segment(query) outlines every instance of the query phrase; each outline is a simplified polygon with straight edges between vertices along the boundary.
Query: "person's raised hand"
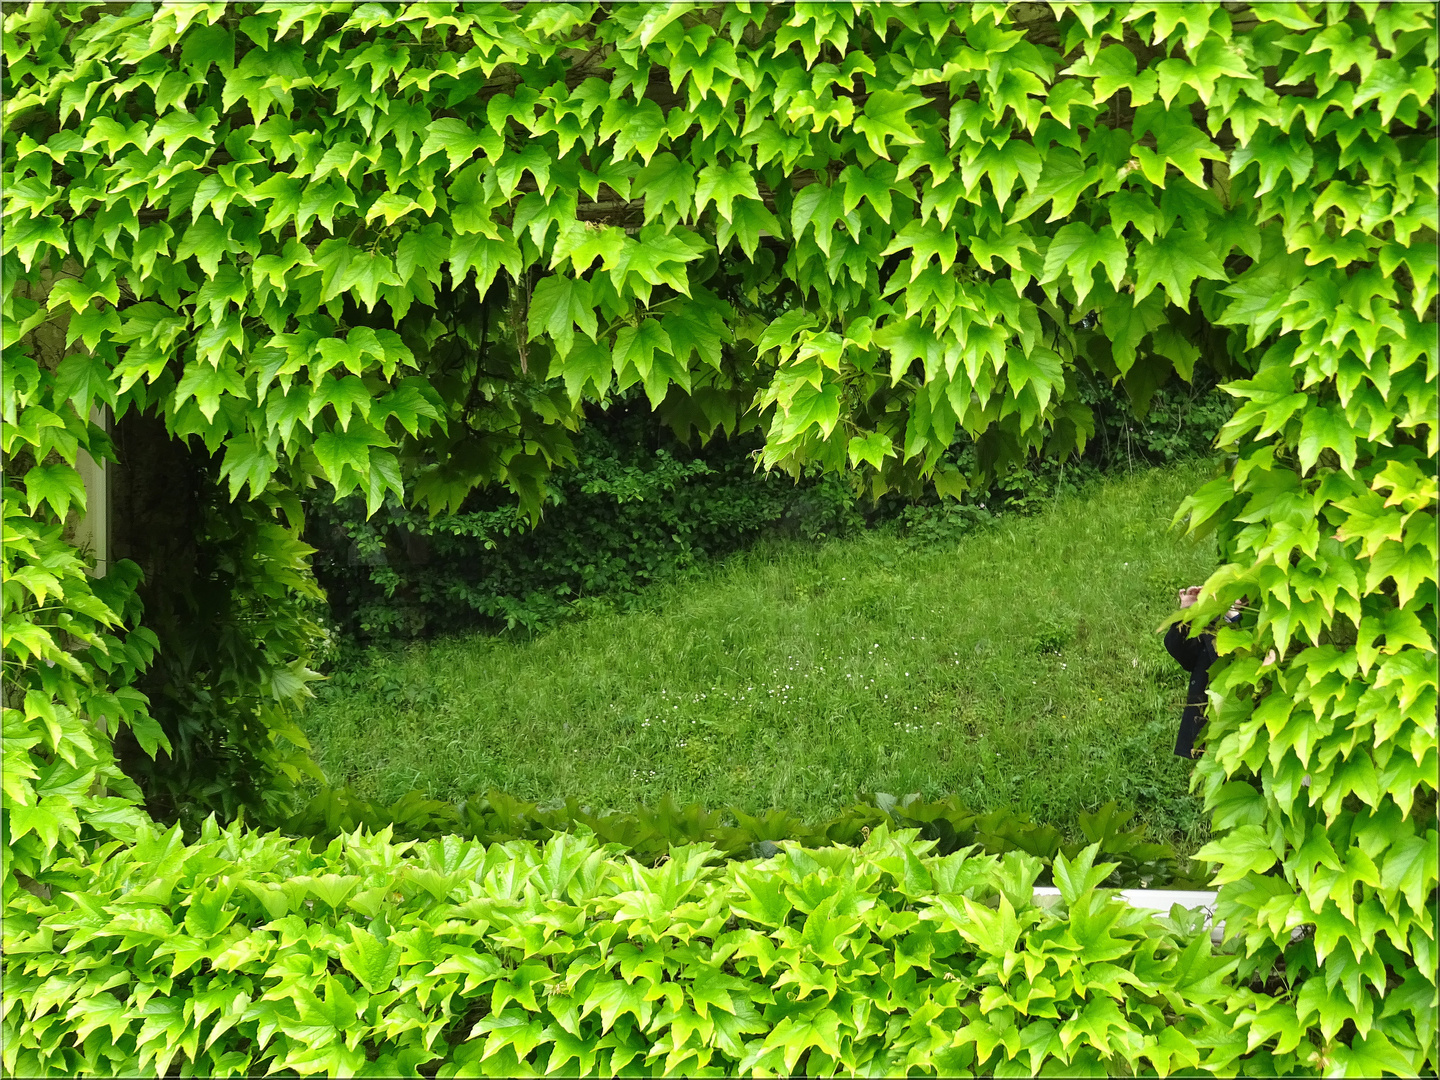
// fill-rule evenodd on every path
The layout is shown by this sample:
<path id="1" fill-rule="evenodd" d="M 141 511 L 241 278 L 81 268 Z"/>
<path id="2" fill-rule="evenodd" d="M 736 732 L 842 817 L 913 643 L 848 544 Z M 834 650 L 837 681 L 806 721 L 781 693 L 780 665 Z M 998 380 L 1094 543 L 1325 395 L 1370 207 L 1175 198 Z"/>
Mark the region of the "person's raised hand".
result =
<path id="1" fill-rule="evenodd" d="M 1179 592 L 1178 597 L 1179 606 L 1182 610 L 1193 606 L 1197 601 L 1201 590 L 1201 586 L 1192 586 L 1184 589 Z"/>

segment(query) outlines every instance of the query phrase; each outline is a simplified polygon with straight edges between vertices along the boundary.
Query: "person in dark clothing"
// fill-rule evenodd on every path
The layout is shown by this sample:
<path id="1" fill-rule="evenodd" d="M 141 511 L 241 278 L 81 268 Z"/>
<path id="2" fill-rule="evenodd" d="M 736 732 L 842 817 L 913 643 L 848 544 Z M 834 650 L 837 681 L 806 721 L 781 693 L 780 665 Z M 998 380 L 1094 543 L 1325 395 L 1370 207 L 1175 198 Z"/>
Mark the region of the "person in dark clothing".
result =
<path id="1" fill-rule="evenodd" d="M 1191 759 L 1200 757 L 1204 748 L 1195 748 L 1195 741 L 1205 721 L 1206 692 L 1208 687 L 1210 669 L 1217 658 L 1214 626 L 1197 637 L 1188 637 L 1188 623 L 1180 622 L 1171 626 L 1166 634 L 1164 644 L 1170 654 L 1191 675 L 1186 702 L 1182 715 L 1174 751 L 1175 756 Z M 1193 586 L 1179 592 L 1179 605 L 1182 610 L 1193 606 L 1200 593 L 1200 586 Z M 1224 617 L 1227 623 L 1238 622 L 1242 602 L 1237 602 Z"/>

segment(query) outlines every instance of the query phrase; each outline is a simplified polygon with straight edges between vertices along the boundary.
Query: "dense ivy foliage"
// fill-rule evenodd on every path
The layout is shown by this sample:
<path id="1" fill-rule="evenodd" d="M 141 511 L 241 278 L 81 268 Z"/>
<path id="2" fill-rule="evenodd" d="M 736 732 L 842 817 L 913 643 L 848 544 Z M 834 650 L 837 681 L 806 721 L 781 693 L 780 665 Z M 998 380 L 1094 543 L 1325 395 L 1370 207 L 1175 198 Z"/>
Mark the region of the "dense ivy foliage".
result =
<path id="1" fill-rule="evenodd" d="M 5 1009 L 7 1036 L 20 1015 L 35 1014 L 24 1039 L 6 1038 L 3 1063 L 8 1074 L 45 1075 L 63 1058 L 71 1075 L 163 1074 L 194 1059 L 211 1075 L 538 1076 L 570 1068 L 582 1075 L 786 1076 L 807 1073 L 988 1075 L 1014 1061 L 1030 1075 L 1049 1062 L 1084 1073 L 1153 1067 L 1163 1075 L 1208 1060 L 1230 1063 L 1247 1048 L 1227 1021 L 1260 993 L 1228 984 L 1237 959 L 1214 954 L 1200 913 L 1154 918 L 1096 887 L 1114 865 L 1096 861 L 1095 845 L 1054 865 L 1062 904 L 1042 909 L 1031 893 L 1041 862 L 1017 852 L 1000 859 L 966 850 L 937 857 L 930 843 L 879 824 L 860 848 L 793 846 L 762 862 L 718 864 L 711 845 L 679 845 L 652 868 L 587 835 L 486 845 L 452 836 L 419 844 L 355 832 L 318 851 L 283 836 L 216 827 L 212 818 L 196 844 L 146 825 L 135 844 L 107 844 L 83 862 L 62 858 L 53 869 L 57 885 L 74 883 L 89 900 L 58 917 L 28 893 L 10 906 Z M 1294 1051 L 1258 1056 L 1271 1075 L 1284 1074 Z M 137 1001 L 145 1022 L 128 1031 L 127 1012 Z"/>
<path id="2" fill-rule="evenodd" d="M 5 997 L 5 1064 L 25 1072 L 138 1071 L 164 1046 L 238 1073 L 284 1029 L 283 1069 L 398 1068 L 358 1060 L 369 1009 L 389 1007 L 331 976 L 323 1001 L 298 986 L 329 964 L 322 914 L 264 905 L 291 958 L 249 951 L 233 966 L 265 991 L 173 987 L 230 919 L 228 902 L 196 876 L 293 880 L 340 863 L 285 861 L 283 841 L 233 835 L 227 856 L 154 840 L 110 746 L 122 724 L 149 753 L 167 741 L 135 684 L 156 646 L 136 605 L 133 567 L 91 580 L 63 525 L 85 502 L 77 455 L 114 456 L 94 409 L 147 412 L 209 452 L 255 543 L 244 568 L 260 647 L 236 670 L 260 727 L 251 751 L 274 776 L 292 769 L 282 705 L 303 695 L 316 642 L 279 614 L 311 593 L 300 501 L 320 479 L 367 502 L 457 509 L 475 487 L 502 482 L 537 514 L 551 468 L 571 461 L 584 402 L 636 385 L 675 430 L 732 431 L 750 409 L 762 421 L 765 467 L 858 468 L 874 492 L 930 485 L 949 494 L 1033 450 L 1063 456 L 1092 436 L 1084 374 L 1121 380 L 1139 398 L 1172 371 L 1215 370 L 1241 405 L 1219 435 L 1234 465 L 1181 507 L 1195 529 L 1215 528 L 1224 558 L 1192 614 L 1202 623 L 1245 596 L 1247 617 L 1220 635 L 1207 750 L 1196 771 L 1214 818 L 1222 919 L 1241 944 L 1238 980 L 1284 965 L 1280 993 L 1229 997 L 1216 970 L 1095 900 L 1071 901 L 1125 931 L 1098 960 L 1048 924 L 1026 932 L 1023 881 L 994 913 L 950 907 L 921 955 L 937 987 L 899 1025 L 874 1019 L 797 950 L 837 965 L 876 965 L 861 937 L 847 960 L 827 926 L 860 926 L 865 870 L 768 867 L 752 888 L 809 911 L 804 928 L 776 927 L 806 1005 L 764 1014 L 766 1044 L 715 1058 L 743 1071 L 854 1060 L 876 1040 L 923 1068 L 1032 1071 L 1052 1053 L 1094 1069 L 1150 1052 L 1202 1068 L 1406 1074 L 1436 1067 L 1436 235 L 1434 11 L 1419 4 L 686 4 L 36 4 L 4 15 L 3 242 L 3 815 L 7 966 L 24 953 L 34 991 Z M 549 1064 L 552 1045 L 624 1057 L 662 998 L 681 1015 L 660 967 L 606 983 L 615 998 L 531 997 L 541 964 L 503 970 L 466 944 L 440 963 L 504 985 L 456 1069 Z M 633 879 L 592 924 L 533 892 L 500 932 L 608 969 L 614 914 L 689 939 L 681 892 Z M 117 929 L 90 973 L 47 982 L 68 949 Z M 199 1048 L 199 1024 L 218 1007 L 248 1046 Z M 975 479 L 940 462 L 958 429 L 976 439 Z M 402 857 L 384 839 L 360 845 L 370 874 Z M 387 928 L 361 948 L 389 975 Z M 975 1041 L 942 1058 L 939 1034 L 959 1028 Z M 188 904 L 183 933 L 166 912 L 176 886 Z M 594 882 L 642 873 L 598 862 Z M 987 956 L 962 978 L 947 957 Z M 373 1023 L 426 1029 L 409 1011 Z M 665 1063 L 690 1061 L 672 1029 Z M 631 995 L 637 1025 L 612 1030 Z M 598 1007 L 605 1037 L 575 1018 Z"/>

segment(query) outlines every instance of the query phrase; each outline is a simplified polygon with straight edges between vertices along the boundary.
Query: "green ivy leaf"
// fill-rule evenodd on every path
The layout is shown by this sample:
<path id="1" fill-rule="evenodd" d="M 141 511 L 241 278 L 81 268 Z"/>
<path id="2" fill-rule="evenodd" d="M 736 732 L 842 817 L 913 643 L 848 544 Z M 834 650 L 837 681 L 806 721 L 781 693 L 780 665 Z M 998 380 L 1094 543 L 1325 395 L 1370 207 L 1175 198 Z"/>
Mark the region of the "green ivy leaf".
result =
<path id="1" fill-rule="evenodd" d="M 627 363 L 633 365 L 642 380 L 648 380 L 657 349 L 668 355 L 673 349 L 670 338 L 659 322 L 653 319 L 645 319 L 637 326 L 627 326 L 621 329 L 617 335 L 612 355 L 615 372 L 621 374 Z"/>
<path id="2" fill-rule="evenodd" d="M 1313 151 L 1303 131 L 1289 132 L 1278 131 L 1267 125 L 1261 127 L 1247 145 L 1235 149 L 1230 158 L 1231 181 L 1242 176 L 1253 164 L 1259 173 L 1260 183 L 1255 192 L 1257 197 L 1273 190 L 1283 171 L 1290 175 L 1291 183 L 1297 187 L 1306 181 L 1315 165 Z M 1199 174 L 1201 169 L 1197 160 L 1194 171 Z"/>
<path id="3" fill-rule="evenodd" d="M 1032 386 L 1037 397 L 1042 412 L 1046 409 L 1053 391 L 1064 384 L 1063 360 L 1052 350 L 1039 345 L 1027 350 L 1011 349 L 1006 352 L 1006 374 L 1013 393 L 1018 397 L 1026 385 Z"/>
<path id="4" fill-rule="evenodd" d="M 73 502 L 83 515 L 87 504 L 85 487 L 82 479 L 76 469 L 67 464 L 58 462 L 50 464 L 31 467 L 25 474 L 26 496 L 29 513 L 35 514 L 41 505 L 47 506 L 62 523 L 65 519 Z"/>
<path id="5" fill-rule="evenodd" d="M 1376 61 L 1367 78 L 1363 77 L 1354 99 L 1354 107 L 1359 108 L 1371 101 L 1378 101 L 1380 108 L 1380 121 L 1383 127 L 1389 125 L 1406 97 L 1413 96 L 1422 104 L 1433 100 L 1436 88 L 1436 75 L 1430 64 L 1419 64 L 1409 70 L 1395 58 Z"/>
<path id="6" fill-rule="evenodd" d="M 57 401 L 69 401 L 78 416 L 88 417 L 97 400 L 113 408 L 117 399 L 108 366 L 101 357 L 82 353 L 72 353 L 64 358 L 55 370 L 54 396 Z"/>
<path id="7" fill-rule="evenodd" d="M 1096 105 L 1102 104 L 1120 90 L 1128 90 L 1132 109 L 1143 106 L 1153 98 L 1157 87 L 1157 74 L 1151 71 L 1140 73 L 1135 53 L 1122 45 L 1111 45 L 1101 50 L 1091 59 L 1082 59 L 1062 73 L 1093 79 L 1092 92 Z"/>
<path id="8" fill-rule="evenodd" d="M 353 289 L 367 306 L 367 310 L 372 310 L 382 287 L 403 284 L 389 257 L 382 254 L 358 250 L 339 240 L 330 240 L 322 243 L 315 253 L 315 264 L 322 272 L 319 300 L 323 304 Z"/>
<path id="9" fill-rule="evenodd" d="M 373 401 L 371 393 L 362 380 L 352 374 L 337 381 L 327 374 L 321 378 L 312 391 L 307 419 L 312 423 L 326 405 L 331 407 L 342 430 L 348 431 L 353 413 L 358 413 L 361 421 L 367 424 L 370 420 Z"/>
<path id="10" fill-rule="evenodd" d="M 489 1058 L 504 1048 L 512 1047 L 517 1061 L 523 1061 L 536 1046 L 553 1041 L 552 1028 L 540 1017 L 512 1012 L 495 1014 L 478 1020 L 469 1033 L 469 1038 L 473 1039 L 478 1035 L 486 1035 L 484 1057 Z M 642 988 L 635 987 L 636 992 L 643 992 Z"/>
<path id="11" fill-rule="evenodd" d="M 1257 825 L 1245 825 L 1205 845 L 1193 856 L 1198 859 L 1220 864 L 1220 868 L 1213 880 L 1215 886 L 1242 879 L 1248 873 L 1263 873 L 1276 863 L 1277 858 L 1263 829 Z"/>
<path id="12" fill-rule="evenodd" d="M 533 340 L 547 333 L 553 342 L 557 356 L 564 357 L 574 344 L 574 328 L 576 324 L 593 341 L 597 336 L 597 323 L 589 281 L 572 279 L 561 276 L 552 276 L 544 279 L 534 288 L 529 307 L 529 339 Z"/>
<path id="13" fill-rule="evenodd" d="M 433 400 L 426 393 L 435 394 L 427 380 L 412 377 L 404 380 L 397 386 L 374 402 L 370 417 L 373 422 L 381 416 L 395 418 L 411 436 L 419 435 L 421 426 L 419 422 L 421 418 L 437 422 L 443 421 L 438 400 Z"/>
<path id="14" fill-rule="evenodd" d="M 636 183 L 644 193 L 644 219 L 647 224 L 655 221 L 669 207 L 674 207 L 672 222 L 690 216 L 694 210 L 695 172 L 685 163 L 680 162 L 674 155 L 667 152 L 656 155 L 636 177 Z"/>
<path id="15" fill-rule="evenodd" d="M 456 172 L 473 157 L 476 150 L 483 148 L 492 161 L 499 157 L 503 148 L 503 140 L 497 132 L 487 129 L 477 134 L 462 120 L 455 118 L 442 118 L 431 122 L 419 154 L 421 161 L 434 153 L 443 151 L 448 159 L 451 173 Z"/>
<path id="16" fill-rule="evenodd" d="M 496 162 L 494 174 L 501 195 L 506 199 L 510 199 L 518 187 L 524 172 L 530 171 L 542 199 L 547 196 L 550 186 L 550 166 L 553 158 L 539 145 L 529 145 L 519 153 L 507 152 Z"/>
<path id="17" fill-rule="evenodd" d="M 1051 212 L 1045 221 L 1052 222 L 1070 216 L 1084 191 L 1102 180 L 1102 169 L 1097 165 L 1086 166 L 1080 154 L 1062 147 L 1051 147 L 1044 160 L 1042 168 L 1031 183 L 1027 184 L 1027 193 L 1018 200 L 1008 220 L 1010 225 L 1025 219 L 1047 203 L 1051 203 Z"/>
<path id="18" fill-rule="evenodd" d="M 568 259 L 575 274 L 582 274 L 589 270 L 596 259 L 623 246 L 626 233 L 620 228 L 575 220 L 562 223 L 552 251 L 549 268 L 555 269 Z"/>
<path id="19" fill-rule="evenodd" d="M 47 215 L 6 221 L 3 240 L 0 244 L 0 252 L 8 253 L 13 250 L 18 254 L 26 272 L 30 271 L 42 245 L 64 252 L 68 249 L 69 245 L 58 219 Z"/>
<path id="20" fill-rule="evenodd" d="M 434 285 L 441 282 L 441 264 L 451 259 L 450 241 L 438 224 L 432 223 L 422 228 L 406 232 L 399 243 L 395 260 L 395 269 L 401 282 L 409 281 L 417 269 L 423 271 L 425 279 Z"/>
<path id="21" fill-rule="evenodd" d="M 456 282 L 462 281 L 472 268 L 476 273 L 475 287 L 479 295 L 486 296 L 501 267 L 505 269 L 512 280 L 519 280 L 523 263 L 522 256 L 517 242 L 507 227 L 498 226 L 499 236 L 493 237 L 476 234 L 455 236 L 449 257 L 450 274 Z"/>
<path id="22" fill-rule="evenodd" d="M 613 362 L 611 352 L 605 343 L 583 341 L 564 357 L 559 366 L 559 372 L 563 377 L 572 405 L 578 403 L 587 386 L 591 387 L 596 400 L 603 399 L 610 389 Z"/>
<path id="23" fill-rule="evenodd" d="M 878 471 L 883 469 L 885 459 L 897 455 L 890 435 L 875 430 L 862 436 L 852 436 L 847 445 L 847 454 L 852 467 L 863 460 Z"/>
<path id="24" fill-rule="evenodd" d="M 180 146 L 193 138 L 203 144 L 214 142 L 210 133 L 219 121 L 213 109 L 205 108 L 195 115 L 183 110 L 173 110 L 164 114 L 150 127 L 143 151 L 148 154 L 158 143 L 162 145 L 163 158 L 168 164 Z"/>
<path id="25" fill-rule="evenodd" d="M 1173 229 L 1164 236 L 1152 241 L 1141 241 L 1135 248 L 1135 262 L 1137 277 L 1134 298 L 1137 305 L 1158 286 L 1163 285 L 1168 301 L 1188 312 L 1190 308 L 1191 286 L 1197 278 L 1225 281 L 1228 275 L 1202 236 L 1189 229 Z"/>
<path id="26" fill-rule="evenodd" d="M 807 227 L 813 228 L 816 245 L 828 258 L 830 254 L 835 222 L 844 218 L 842 189 L 838 186 L 826 186 L 822 184 L 810 184 L 796 194 L 792 207 L 791 219 L 792 235 L 796 241 L 802 238 Z"/>
<path id="27" fill-rule="evenodd" d="M 278 464 L 275 458 L 259 441 L 254 433 L 248 432 L 225 441 L 226 450 L 219 474 L 221 480 L 228 480 L 231 502 L 236 501 L 242 488 L 249 484 L 251 498 L 258 498 L 267 486 L 270 478 Z"/>
<path id="28" fill-rule="evenodd" d="M 1027 191 L 1034 190 L 1041 181 L 1046 170 L 1039 153 L 1031 143 L 1018 139 L 1009 139 L 998 147 L 988 140 L 977 148 L 968 147 L 962 159 L 960 173 L 967 197 L 973 199 L 979 180 L 987 176 L 1002 213 L 1017 180 L 1024 179 Z"/>
<path id="29" fill-rule="evenodd" d="M 686 303 L 663 314 L 661 324 L 671 343 L 674 356 L 683 364 L 687 364 L 692 353 L 696 354 L 702 361 L 719 371 L 722 358 L 722 344 L 730 339 L 730 333 L 717 299 L 706 290 L 697 289 L 694 303 Z"/>
<path id="30" fill-rule="evenodd" d="M 13 844 L 32 831 L 39 837 L 47 853 L 54 850 L 61 841 L 61 832 L 74 836 L 79 834 L 80 825 L 74 809 L 65 797 L 58 795 L 49 795 L 33 806 L 15 806 L 7 808 L 10 819 L 10 839 Z M 85 1016 L 91 1031 L 114 1015 L 108 1011 L 102 1014 L 97 1011 L 98 1001 L 92 996 L 70 1010 L 67 1019 L 78 1014 Z M 100 994 L 98 998 L 108 998 L 113 1001 L 109 994 Z M 90 1019 L 103 1014 L 106 1019 Z"/>
<path id="31" fill-rule="evenodd" d="M 1342 469 L 1348 474 L 1352 474 L 1356 456 L 1356 443 L 1355 432 L 1346 419 L 1343 409 L 1312 406 L 1304 412 L 1298 451 L 1298 456 L 1302 474 L 1308 473 L 1313 467 L 1321 452 L 1327 449 L 1332 450 L 1339 456 Z"/>
<path id="32" fill-rule="evenodd" d="M 203 217 L 193 222 L 187 229 L 176 248 L 175 259 L 180 261 L 193 256 L 207 277 L 214 277 L 221 259 L 231 250 L 229 226 L 210 217 Z"/>
<path id="33" fill-rule="evenodd" d="M 1172 59 L 1161 61 L 1156 68 L 1159 95 L 1167 109 L 1182 87 L 1188 86 L 1194 88 L 1204 106 L 1210 106 L 1217 82 L 1222 78 L 1230 78 L 1253 82 L 1259 78 L 1249 70 L 1238 48 L 1234 45 L 1215 36 L 1209 36 L 1184 59 Z"/>
<path id="34" fill-rule="evenodd" d="M 1103 863 L 1098 866 L 1094 865 L 1094 860 L 1100 849 L 1100 843 L 1094 843 L 1082 850 L 1073 861 L 1067 859 L 1062 851 L 1056 854 L 1053 866 L 1054 880 L 1065 902 L 1071 905 L 1075 904 L 1099 885 L 1118 867 L 1119 863 Z"/>
<path id="35" fill-rule="evenodd" d="M 1371 1030 L 1363 1037 L 1355 1037 L 1348 1046 L 1337 1040 L 1332 1053 L 1334 1067 L 1348 1076 L 1412 1075 L 1420 1071 L 1422 1064 L 1416 1051 L 1398 1047 L 1383 1031 Z"/>
<path id="36" fill-rule="evenodd" d="M 750 167 L 742 161 L 736 161 L 726 168 L 711 164 L 700 171 L 695 188 L 695 214 L 699 214 L 713 201 L 720 216 L 728 221 L 732 219 L 732 204 L 736 198 L 743 198 L 760 202 L 760 197 Z"/>
<path id="37" fill-rule="evenodd" d="M 389 989 L 398 975 L 401 952 L 400 946 L 386 941 L 354 924 L 348 926 L 351 943 L 340 946 L 338 952 L 341 963 L 360 983 L 370 993 L 379 994 Z"/>
<path id="38" fill-rule="evenodd" d="M 940 272 L 947 273 L 954 264 L 958 247 L 958 240 L 954 230 L 942 227 L 936 218 L 924 224 L 917 219 L 912 221 L 896 235 L 881 254 L 888 255 L 909 249 L 913 252 L 910 281 L 914 281 L 933 259 L 938 255 Z"/>
<path id="39" fill-rule="evenodd" d="M 684 268 L 685 264 L 700 257 L 679 239 L 657 234 L 637 241 L 628 237 L 605 252 L 602 267 L 609 275 L 616 292 L 623 295 L 627 289 L 645 303 L 650 303 L 651 286 L 665 284 L 688 297 L 690 289 Z"/>
<path id="40" fill-rule="evenodd" d="M 893 167 L 877 162 L 865 171 L 854 165 L 846 167 L 840 174 L 840 182 L 843 186 L 842 212 L 847 215 L 854 212 L 862 200 L 868 203 L 885 224 L 890 224 L 892 205 L 892 190 L 900 190 Z"/>
<path id="41" fill-rule="evenodd" d="M 922 142 L 914 127 L 906 118 L 909 112 L 928 102 L 923 95 L 914 92 L 880 89 L 873 92 L 867 97 L 862 114 L 854 120 L 854 128 L 863 134 L 871 150 L 880 158 L 890 159 L 888 144 L 892 142 L 899 145 L 910 146 Z"/>
<path id="42" fill-rule="evenodd" d="M 355 478 L 345 482 L 345 469 L 350 468 L 356 477 L 363 477 L 368 473 L 370 462 L 370 440 L 366 432 L 358 430 L 354 432 L 324 432 L 316 437 L 313 447 L 313 451 L 327 478 L 336 488 L 337 498 L 355 486 Z"/>
<path id="43" fill-rule="evenodd" d="M 1110 232 L 1096 233 L 1085 223 L 1074 223 L 1061 228 L 1053 237 L 1047 250 L 1041 284 L 1058 281 L 1062 270 L 1068 271 L 1075 288 L 1075 305 L 1083 305 L 1093 285 L 1092 270 L 1098 264 L 1103 265 L 1113 286 L 1118 290 L 1128 268 L 1128 252 L 1123 241 Z"/>
<path id="44" fill-rule="evenodd" d="M 1143 176 L 1157 187 L 1164 188 L 1167 166 L 1173 164 L 1196 188 L 1207 188 L 1203 164 L 1204 160 L 1225 161 L 1227 156 L 1194 123 L 1187 109 L 1178 106 L 1168 110 L 1158 104 L 1150 104 L 1136 111 L 1134 131 L 1137 140 L 1146 130 L 1154 134 L 1157 144 L 1153 151 L 1141 145 L 1132 146 L 1132 152 Z M 1241 170 L 1234 166 L 1232 154 L 1232 177 Z"/>
<path id="45" fill-rule="evenodd" d="M 177 407 L 193 396 L 208 424 L 212 422 L 220 408 L 221 398 L 227 395 L 246 401 L 248 397 L 244 379 L 232 366 L 215 367 L 208 363 L 201 362 L 188 365 L 175 390 L 175 402 Z"/>
<path id="46" fill-rule="evenodd" d="M 1433 828 L 1427 837 L 1407 835 L 1392 843 L 1385 857 L 1381 872 L 1380 888 L 1382 901 L 1388 911 L 1396 911 L 1393 900 L 1396 894 L 1403 895 L 1412 912 L 1424 912 L 1427 894 L 1433 893 L 1437 874 L 1436 836 Z"/>
<path id="47" fill-rule="evenodd" d="M 639 979 L 633 984 L 628 984 L 619 978 L 596 982 L 579 1014 L 582 1019 L 594 1010 L 600 1010 L 602 1033 L 609 1031 L 621 1015 L 628 1013 L 634 1016 L 639 1026 L 643 1027 L 648 1024 L 654 1003 L 646 1000 L 646 994 L 650 987 L 646 980 Z"/>

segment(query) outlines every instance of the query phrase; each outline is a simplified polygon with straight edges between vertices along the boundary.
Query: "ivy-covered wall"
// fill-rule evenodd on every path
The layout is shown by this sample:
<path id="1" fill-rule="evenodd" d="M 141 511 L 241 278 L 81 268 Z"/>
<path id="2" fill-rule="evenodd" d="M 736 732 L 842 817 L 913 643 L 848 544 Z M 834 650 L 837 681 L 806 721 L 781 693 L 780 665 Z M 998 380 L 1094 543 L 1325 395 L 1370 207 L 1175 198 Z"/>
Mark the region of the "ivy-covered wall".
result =
<path id="1" fill-rule="evenodd" d="M 872 489 L 959 491 L 1026 453 L 1066 454 L 1094 432 L 1079 386 L 1097 374 L 1142 395 L 1170 373 L 1212 367 L 1241 405 L 1218 437 L 1234 464 L 1179 508 L 1195 529 L 1215 528 L 1224 558 L 1193 613 L 1200 624 L 1246 597 L 1243 623 L 1220 634 L 1207 752 L 1196 772 L 1214 816 L 1219 913 L 1242 947 L 1232 978 L 1277 973 L 1270 993 L 1226 997 L 1223 1046 L 1143 1014 L 1188 1066 L 1364 1074 L 1433 1071 L 1436 1059 L 1436 40 L 1433 10 L 1421 4 L 1054 4 L 35 4 L 5 11 L 3 93 L 3 802 L 6 955 L 58 989 L 4 1002 L 7 1069 L 138 1072 L 162 1037 L 207 1071 L 332 1067 L 295 1050 L 319 1009 L 353 1056 L 365 1034 L 347 1017 L 385 1008 L 386 1030 L 426 1029 L 432 998 L 359 1000 L 333 969 L 323 999 L 293 994 L 295 974 L 266 949 L 236 961 L 255 1028 L 200 1048 L 197 1017 L 213 1011 L 178 956 L 164 976 L 87 971 L 64 935 L 135 920 L 118 948 L 150 950 L 221 932 L 235 901 L 174 871 L 190 857 L 152 835 L 109 737 L 124 725 L 146 753 L 178 749 L 137 684 L 156 657 L 131 562 L 91 579 L 62 526 L 84 499 L 76 454 L 114 457 L 113 441 L 89 420 L 95 404 L 156 416 L 171 435 L 218 456 L 223 495 L 207 519 L 229 616 L 202 722 L 259 763 L 251 783 L 274 803 L 308 762 L 287 711 L 304 693 L 323 636 L 313 619 L 302 498 L 319 478 L 377 508 L 391 494 L 423 509 L 457 508 L 475 487 L 503 483 L 536 514 L 552 467 L 571 461 L 584 403 L 638 385 L 665 423 L 708 432 L 759 419 L 766 467 L 857 469 Z M 1036 991 L 1008 903 L 997 918 L 966 905 L 946 917 L 984 936 L 1003 986 L 954 988 L 976 1051 L 921 1067 L 1036 1071 L 1050 1057 L 1111 1071 L 1135 1049 L 1104 1034 L 1127 979 L 1099 980 L 1109 1006 L 1057 996 L 1058 1033 L 1015 1021 L 1018 970 Z M 773 1013 L 768 1031 L 787 1070 L 840 1048 L 815 1016 Z M 1179 1015 L 1211 999 L 1207 973 L 1172 983 L 1146 958 L 1127 969 Z M 313 942 L 307 965 L 338 953 L 315 908 L 286 901 L 284 940 Z M 266 874 L 265 839 L 194 857 L 222 875 Z M 486 1040 L 530 1030 L 531 994 L 495 992 Z M 418 943 L 422 964 L 484 965 L 466 947 Z M 958 429 L 977 442 L 973 477 L 940 461 Z M 767 940 L 811 933 L 819 893 L 775 926 Z M 832 991 L 798 953 L 790 1003 Z M 443 1069 L 481 1071 L 492 1041 L 470 1042 Z M 764 896 L 812 887 L 760 872 Z M 384 1071 L 395 1062 L 366 1054 L 333 1066 Z M 63 330 L 63 357 L 53 367 L 40 353 Z M 680 918 L 662 891 L 652 919 Z M 505 985 L 537 983 L 523 963 Z M 383 840 L 364 859 L 400 858 Z M 117 902 L 121 864 L 135 887 Z"/>

